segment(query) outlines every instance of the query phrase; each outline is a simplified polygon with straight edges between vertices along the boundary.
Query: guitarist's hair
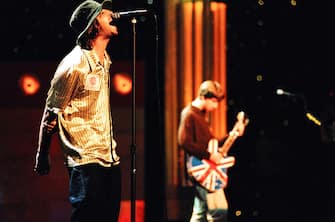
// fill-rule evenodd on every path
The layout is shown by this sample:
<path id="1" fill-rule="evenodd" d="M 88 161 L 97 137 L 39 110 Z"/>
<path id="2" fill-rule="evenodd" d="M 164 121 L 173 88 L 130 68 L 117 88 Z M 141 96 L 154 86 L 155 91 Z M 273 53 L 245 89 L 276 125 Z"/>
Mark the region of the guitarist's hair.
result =
<path id="1" fill-rule="evenodd" d="M 219 101 L 223 99 L 224 99 L 224 93 L 221 86 L 217 81 L 207 80 L 203 82 L 202 82 L 199 88 L 198 96 L 204 96 L 204 98 L 215 98 L 219 100 Z"/>

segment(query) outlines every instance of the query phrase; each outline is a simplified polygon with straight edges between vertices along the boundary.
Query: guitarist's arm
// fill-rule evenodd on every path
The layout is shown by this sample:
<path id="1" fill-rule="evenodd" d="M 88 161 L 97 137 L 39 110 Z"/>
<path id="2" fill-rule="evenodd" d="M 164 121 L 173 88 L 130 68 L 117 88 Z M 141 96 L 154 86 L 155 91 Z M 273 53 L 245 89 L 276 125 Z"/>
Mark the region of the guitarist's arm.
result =
<path id="1" fill-rule="evenodd" d="M 181 140 L 179 143 L 179 146 L 183 149 L 190 155 L 197 157 L 199 159 L 210 159 L 210 153 L 206 150 L 207 144 L 192 143 L 191 141 L 187 142 L 187 140 L 185 141 Z"/>
<path id="2" fill-rule="evenodd" d="M 192 121 L 188 120 L 190 119 L 185 118 L 180 126 L 178 132 L 178 143 L 181 148 L 185 150 L 185 152 L 201 160 L 203 159 L 210 160 L 216 163 L 219 163 L 223 157 L 220 153 L 210 153 L 207 148 L 208 148 L 208 143 L 211 139 L 215 139 L 212 134 L 208 131 L 201 131 L 204 133 L 200 135 L 196 135 L 197 140 L 195 141 L 194 135 L 196 134 L 195 132 L 200 130 L 196 130 L 198 126 L 199 125 L 193 126 L 192 125 Z"/>
<path id="3" fill-rule="evenodd" d="M 203 159 L 210 160 L 213 162 L 218 163 L 222 160 L 223 157 L 219 152 L 211 153 L 207 151 L 207 147 L 208 143 L 201 145 L 198 143 L 194 143 L 190 142 L 190 143 L 185 142 L 185 143 L 180 142 L 180 147 L 181 147 L 189 154 L 201 160 Z"/>
<path id="4" fill-rule="evenodd" d="M 213 154 L 208 151 L 208 143 L 211 139 L 215 139 L 212 134 L 208 127 L 208 124 L 202 118 L 200 119 L 194 115 L 191 114 L 187 115 L 182 115 L 182 116 L 178 131 L 178 145 L 183 149 L 190 155 L 194 156 L 200 160 L 205 159 L 210 160 L 216 163 L 219 163 L 223 157 L 218 153 Z"/>

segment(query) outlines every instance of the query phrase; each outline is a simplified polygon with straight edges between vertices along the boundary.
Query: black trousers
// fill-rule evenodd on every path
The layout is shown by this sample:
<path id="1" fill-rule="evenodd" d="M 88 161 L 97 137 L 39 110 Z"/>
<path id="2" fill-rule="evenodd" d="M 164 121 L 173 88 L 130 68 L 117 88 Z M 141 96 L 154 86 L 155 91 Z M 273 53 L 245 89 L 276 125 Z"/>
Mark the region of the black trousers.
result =
<path id="1" fill-rule="evenodd" d="M 121 196 L 121 171 L 120 166 L 104 167 L 97 164 L 89 164 L 77 167 L 68 168 L 70 178 L 69 183 L 69 199 L 72 205 L 71 222 L 89 222 L 96 221 L 117 222 L 119 216 Z"/>

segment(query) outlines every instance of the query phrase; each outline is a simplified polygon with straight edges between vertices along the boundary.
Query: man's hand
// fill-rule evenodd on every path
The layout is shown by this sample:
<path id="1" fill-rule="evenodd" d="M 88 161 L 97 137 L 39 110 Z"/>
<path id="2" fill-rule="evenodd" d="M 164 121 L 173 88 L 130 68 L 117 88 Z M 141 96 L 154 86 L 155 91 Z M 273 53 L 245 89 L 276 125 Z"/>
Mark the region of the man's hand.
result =
<path id="1" fill-rule="evenodd" d="M 234 126 L 234 127 L 231 132 L 236 132 L 239 133 L 235 136 L 243 136 L 245 129 L 245 127 L 248 125 L 249 121 L 249 117 L 248 119 L 243 111 L 242 111 L 238 113 L 237 117 L 237 121 Z"/>
<path id="2" fill-rule="evenodd" d="M 246 126 L 244 123 L 240 122 L 236 122 L 236 123 L 232 131 L 235 132 L 237 132 L 237 136 L 243 136 L 245 130 L 245 126 Z"/>
<path id="3" fill-rule="evenodd" d="M 39 152 L 37 152 L 36 157 L 34 168 L 34 170 L 37 174 L 41 175 L 45 175 L 49 173 L 50 169 L 50 159 L 49 154 L 43 154 Z"/>
<path id="4" fill-rule="evenodd" d="M 42 175 L 48 174 L 50 170 L 50 162 L 49 151 L 53 134 L 58 131 L 57 122 L 57 113 L 52 110 L 54 109 L 45 108 L 45 110 L 42 118 L 41 125 L 39 131 L 39 137 L 37 150 L 35 158 L 34 170 L 37 174 Z"/>
<path id="5" fill-rule="evenodd" d="M 56 119 L 52 120 L 51 122 L 47 122 L 43 123 L 45 127 L 45 129 L 47 132 L 48 133 L 52 134 L 56 132 L 58 130 L 57 126 L 57 122 Z"/>

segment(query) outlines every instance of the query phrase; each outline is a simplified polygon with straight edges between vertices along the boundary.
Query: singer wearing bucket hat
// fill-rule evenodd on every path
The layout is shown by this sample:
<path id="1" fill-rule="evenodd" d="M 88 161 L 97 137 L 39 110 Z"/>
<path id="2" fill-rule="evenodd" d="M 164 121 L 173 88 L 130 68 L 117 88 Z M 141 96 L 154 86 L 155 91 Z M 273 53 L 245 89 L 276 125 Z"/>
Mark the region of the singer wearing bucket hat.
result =
<path id="1" fill-rule="evenodd" d="M 106 0 L 101 3 L 91 0 L 85 0 L 73 12 L 69 22 L 76 34 L 76 45 L 60 62 L 53 76 L 47 96 L 40 126 L 37 151 L 35 157 L 34 171 L 40 175 L 47 175 L 50 170 L 50 162 L 49 153 L 52 135 L 58 134 L 69 176 L 69 200 L 72 206 L 71 222 L 81 222 L 104 221 L 117 222 L 120 210 L 121 192 L 121 179 L 120 158 L 117 153 L 117 145 L 113 131 L 110 101 L 110 77 L 109 73 L 111 61 L 106 49 L 112 37 L 118 34 L 117 28 L 113 23 L 112 1 Z"/>

